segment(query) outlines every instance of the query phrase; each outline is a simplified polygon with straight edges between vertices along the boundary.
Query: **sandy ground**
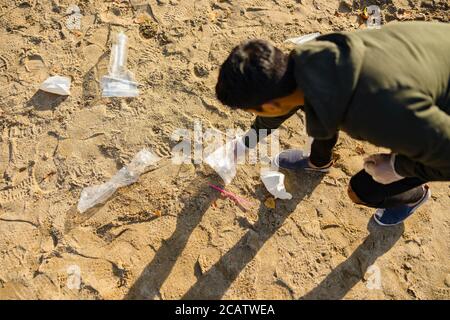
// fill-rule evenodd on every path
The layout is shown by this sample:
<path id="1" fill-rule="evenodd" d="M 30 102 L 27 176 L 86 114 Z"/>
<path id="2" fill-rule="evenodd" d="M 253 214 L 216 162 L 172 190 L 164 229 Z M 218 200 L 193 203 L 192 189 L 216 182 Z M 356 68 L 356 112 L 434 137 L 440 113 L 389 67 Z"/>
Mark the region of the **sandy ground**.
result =
<path id="1" fill-rule="evenodd" d="M 289 201 L 277 201 L 274 210 L 263 205 L 268 195 L 259 178 L 259 166 L 243 165 L 227 190 L 253 201 L 255 208 L 245 211 L 207 186 L 209 182 L 220 183 L 220 179 L 205 165 L 175 165 L 165 158 L 159 165 L 143 175 L 138 182 L 117 192 L 105 205 L 85 214 L 76 213 L 76 205 L 83 187 L 105 182 L 143 147 L 148 147 L 167 159 L 175 143 L 169 138 L 176 128 L 193 129 L 194 121 L 202 120 L 205 128 L 214 127 L 223 131 L 231 127 L 247 129 L 253 120 L 249 114 L 227 110 L 214 99 L 214 87 L 219 66 L 233 46 L 247 38 L 266 38 L 288 50 L 293 47 L 282 42 L 287 38 L 309 33 L 359 29 L 361 24 L 358 14 L 366 4 L 379 4 L 384 23 L 394 20 L 434 20 L 449 22 L 450 1 L 377 1 L 247 0 L 237 1 L 183 0 L 79 1 L 82 17 L 80 31 L 67 30 L 65 12 L 71 1 L 0 0 L 0 138 L 0 298 L 41 299 L 220 299 L 450 299 L 450 191 L 448 183 L 431 183 L 433 198 L 402 226 L 382 230 L 370 221 L 372 210 L 352 204 L 346 194 L 346 187 L 352 174 L 362 169 L 362 157 L 381 150 L 342 135 L 336 150 L 339 160 L 328 175 L 287 173 L 287 187 L 294 197 Z M 106 71 L 112 34 L 123 29 L 130 38 L 129 65 L 140 85 L 141 95 L 134 99 L 107 99 L 100 96 L 99 79 Z M 303 114 L 290 119 L 280 130 L 281 148 L 300 148 L 304 145 Z M 38 91 L 39 85 L 47 76 L 57 74 L 72 77 L 71 96 L 62 97 Z"/>

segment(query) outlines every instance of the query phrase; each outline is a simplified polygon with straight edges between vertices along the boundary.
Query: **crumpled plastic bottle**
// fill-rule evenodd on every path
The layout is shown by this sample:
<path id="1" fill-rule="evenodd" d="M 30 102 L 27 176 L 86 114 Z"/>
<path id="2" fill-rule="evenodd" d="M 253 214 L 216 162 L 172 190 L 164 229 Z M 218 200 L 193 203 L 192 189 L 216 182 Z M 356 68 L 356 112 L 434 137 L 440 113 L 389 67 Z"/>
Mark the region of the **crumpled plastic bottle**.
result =
<path id="1" fill-rule="evenodd" d="M 267 190 L 276 198 L 286 200 L 292 199 L 292 195 L 286 191 L 284 183 L 285 175 L 281 172 L 270 170 L 261 170 L 261 179 Z"/>
<path id="2" fill-rule="evenodd" d="M 118 188 L 129 185 L 136 182 L 141 174 L 146 170 L 146 168 L 158 162 L 160 158 L 147 149 L 143 149 L 135 155 L 131 162 L 126 166 L 122 168 L 107 182 L 103 184 L 84 188 L 81 193 L 77 208 L 80 213 L 82 213 L 99 204 L 106 202 L 115 192 Z"/>

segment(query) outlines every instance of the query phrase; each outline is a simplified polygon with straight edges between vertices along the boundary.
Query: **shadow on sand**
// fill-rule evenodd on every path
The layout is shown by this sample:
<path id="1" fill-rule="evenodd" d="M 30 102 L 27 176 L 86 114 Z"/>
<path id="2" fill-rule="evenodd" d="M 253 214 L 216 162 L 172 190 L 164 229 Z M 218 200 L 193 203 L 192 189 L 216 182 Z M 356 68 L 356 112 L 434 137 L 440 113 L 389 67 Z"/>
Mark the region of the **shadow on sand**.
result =
<path id="1" fill-rule="evenodd" d="M 349 258 L 340 264 L 316 287 L 302 297 L 300 299 L 309 300 L 321 299 L 333 300 L 342 299 L 358 282 L 362 280 L 367 269 L 370 266 L 381 256 L 392 248 L 402 235 L 404 230 L 404 224 L 392 227 L 383 227 L 379 226 L 371 219 L 368 224 L 368 228 L 369 234 L 362 244 L 355 250 Z"/>
<path id="2" fill-rule="evenodd" d="M 237 244 L 221 257 L 219 261 L 205 273 L 199 276 L 198 280 L 185 294 L 181 299 L 220 299 L 247 264 L 252 260 L 263 245 L 274 234 L 302 200 L 313 191 L 323 178 L 323 174 L 314 174 L 296 173 L 292 179 L 295 192 L 292 200 L 280 202 L 276 209 L 267 209 L 262 202 L 258 213 L 259 219 L 247 233 L 239 240 Z M 197 181 L 188 188 L 194 191 L 192 196 L 186 198 L 184 208 L 178 216 L 176 230 L 168 240 L 163 243 L 153 259 L 130 289 L 125 299 L 152 299 L 158 296 L 160 288 L 169 275 L 173 267 L 184 248 L 191 234 L 200 222 L 203 215 L 212 203 L 218 196 L 218 192 L 210 192 L 208 186 L 210 177 L 205 177 L 202 182 Z M 248 246 L 249 242 L 253 244 Z"/>

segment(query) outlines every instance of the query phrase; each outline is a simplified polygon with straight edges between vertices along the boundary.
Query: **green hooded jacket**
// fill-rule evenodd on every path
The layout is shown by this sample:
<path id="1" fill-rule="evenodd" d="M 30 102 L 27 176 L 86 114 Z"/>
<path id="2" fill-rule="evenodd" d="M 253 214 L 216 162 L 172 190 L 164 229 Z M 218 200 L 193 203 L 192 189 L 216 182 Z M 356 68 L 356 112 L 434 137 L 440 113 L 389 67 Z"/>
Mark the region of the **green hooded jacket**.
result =
<path id="1" fill-rule="evenodd" d="M 401 175 L 407 177 L 418 177 L 426 181 L 441 180 L 450 180 L 450 25 L 442 23 L 416 22 L 388 23 L 380 29 L 374 29 L 326 34 L 296 48 L 291 54 L 295 62 L 295 76 L 299 89 L 304 91 L 305 104 L 284 116 L 275 118 L 257 117 L 251 129 L 276 129 L 300 108 L 305 112 L 307 134 L 317 139 L 330 139 L 340 130 L 347 132 L 351 137 L 391 149 L 396 154 L 395 169 Z"/>

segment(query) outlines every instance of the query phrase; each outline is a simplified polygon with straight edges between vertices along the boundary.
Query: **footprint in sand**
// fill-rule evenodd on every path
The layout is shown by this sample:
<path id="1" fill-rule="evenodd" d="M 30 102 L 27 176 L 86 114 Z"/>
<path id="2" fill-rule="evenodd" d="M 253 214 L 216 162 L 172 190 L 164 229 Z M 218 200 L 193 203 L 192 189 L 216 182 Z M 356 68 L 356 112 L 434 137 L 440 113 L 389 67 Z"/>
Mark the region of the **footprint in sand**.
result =
<path id="1" fill-rule="evenodd" d="M 51 136 L 47 134 L 41 137 L 38 142 L 37 147 L 37 151 L 35 157 L 35 163 L 34 174 L 35 180 L 40 189 L 45 192 L 48 192 L 56 189 L 56 187 L 58 176 L 57 169 L 54 158 L 55 151 L 57 150 L 58 145 L 58 141 L 56 137 Z"/>
<path id="2" fill-rule="evenodd" d="M 30 196 L 33 190 L 34 182 L 32 162 L 35 146 L 36 138 L 40 131 L 40 128 L 36 126 L 23 124 L 18 124 L 5 129 L 2 136 L 2 147 L 1 154 L 4 161 L 0 162 L 0 167 L 3 174 L 4 182 L 0 191 L 0 205 L 19 200 Z"/>
<path id="3" fill-rule="evenodd" d="M 7 142 L 8 147 L 4 150 L 8 156 L 2 167 L 3 172 L 9 172 L 10 184 L 0 191 L 0 205 L 23 199 L 32 195 L 34 191 L 38 190 L 46 192 L 56 189 L 57 179 L 57 169 L 55 164 L 53 155 L 58 145 L 58 140 L 54 137 L 47 134 L 41 136 L 42 128 L 37 126 L 21 124 L 10 128 L 6 130 Z"/>
<path id="4" fill-rule="evenodd" d="M 8 68 L 8 66 L 9 64 L 7 59 L 1 55 L 0 56 L 0 72 L 5 72 Z"/>
<path id="5" fill-rule="evenodd" d="M 0 206 L 14 201 L 20 200 L 24 198 L 29 197 L 32 193 L 33 188 L 34 184 L 34 180 L 32 176 L 29 176 L 18 184 L 12 187 L 10 187 L 0 190 Z"/>
<path id="6" fill-rule="evenodd" d="M 11 76 L 7 72 L 8 69 L 10 64 L 8 60 L 5 56 L 1 55 L 0 56 L 0 87 L 2 87 L 8 83 L 9 83 Z"/>
<path id="7" fill-rule="evenodd" d="M 33 78 L 35 78 L 37 82 L 41 82 L 47 78 L 48 77 L 48 73 L 47 68 L 42 57 L 37 54 L 33 54 L 35 55 L 28 56 L 25 61 L 25 69 L 32 74 L 33 74 Z"/>

